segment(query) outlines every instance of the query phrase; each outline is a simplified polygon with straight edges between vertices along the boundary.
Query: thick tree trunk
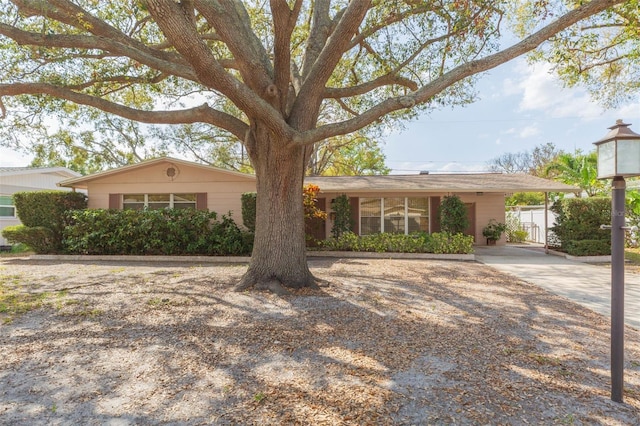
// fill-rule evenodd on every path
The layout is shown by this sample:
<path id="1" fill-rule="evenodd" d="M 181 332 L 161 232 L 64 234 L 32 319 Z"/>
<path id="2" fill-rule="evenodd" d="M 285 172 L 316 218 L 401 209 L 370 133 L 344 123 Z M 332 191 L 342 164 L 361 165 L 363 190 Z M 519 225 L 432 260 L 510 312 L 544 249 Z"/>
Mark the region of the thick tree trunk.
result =
<path id="1" fill-rule="evenodd" d="M 268 289 L 277 293 L 287 293 L 286 288 L 314 287 L 316 282 L 307 265 L 303 205 L 302 201 L 304 172 L 306 161 L 305 148 L 280 141 L 269 140 L 270 135 L 265 132 L 254 132 L 255 141 L 250 151 L 256 175 L 257 195 L 256 225 L 254 246 L 248 271 L 235 289 L 242 290 L 249 288 Z"/>

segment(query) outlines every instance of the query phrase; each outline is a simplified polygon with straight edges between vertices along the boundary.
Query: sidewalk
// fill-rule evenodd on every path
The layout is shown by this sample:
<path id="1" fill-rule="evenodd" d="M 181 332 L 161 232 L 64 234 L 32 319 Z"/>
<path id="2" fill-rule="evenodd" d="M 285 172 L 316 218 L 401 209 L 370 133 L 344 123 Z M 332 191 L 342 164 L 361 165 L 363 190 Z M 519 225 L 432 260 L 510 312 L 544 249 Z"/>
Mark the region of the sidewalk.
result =
<path id="1" fill-rule="evenodd" d="M 598 266 L 570 260 L 554 255 L 546 255 L 543 251 L 532 248 L 513 246 L 499 246 L 497 247 L 475 247 L 476 260 L 498 270 L 515 276 L 530 283 L 535 284 L 551 292 L 569 299 L 610 318 L 611 282 L 611 274 L 610 267 L 602 265 Z M 625 273 L 625 323 L 640 330 L 640 275 Z"/>

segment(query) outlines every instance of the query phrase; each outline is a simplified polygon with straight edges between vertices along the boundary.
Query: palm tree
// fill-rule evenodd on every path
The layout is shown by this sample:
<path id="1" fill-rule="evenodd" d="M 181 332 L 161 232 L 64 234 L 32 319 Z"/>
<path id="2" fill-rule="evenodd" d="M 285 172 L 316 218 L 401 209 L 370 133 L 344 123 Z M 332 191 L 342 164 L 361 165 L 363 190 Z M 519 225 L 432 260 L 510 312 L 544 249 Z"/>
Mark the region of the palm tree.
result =
<path id="1" fill-rule="evenodd" d="M 579 197 L 584 193 L 589 197 L 606 195 L 607 189 L 605 181 L 598 180 L 597 175 L 597 153 L 594 151 L 588 154 L 583 154 L 578 150 L 573 154 L 565 153 L 561 153 L 543 169 L 545 176 L 562 182 L 566 184 L 579 187 L 581 191 L 575 194 Z"/>

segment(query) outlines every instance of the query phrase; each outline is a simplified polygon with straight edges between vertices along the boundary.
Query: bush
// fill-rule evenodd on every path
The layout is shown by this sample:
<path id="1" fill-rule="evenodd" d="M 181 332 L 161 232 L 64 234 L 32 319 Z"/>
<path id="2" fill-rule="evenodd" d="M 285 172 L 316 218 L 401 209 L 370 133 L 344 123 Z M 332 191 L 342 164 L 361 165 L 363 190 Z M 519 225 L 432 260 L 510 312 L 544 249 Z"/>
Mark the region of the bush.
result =
<path id="1" fill-rule="evenodd" d="M 516 243 L 521 243 L 525 242 L 529 234 L 526 230 L 522 230 L 518 229 L 519 230 L 507 230 L 507 242 Z"/>
<path id="2" fill-rule="evenodd" d="M 13 244 L 24 244 L 28 246 L 34 251 L 41 254 L 55 253 L 54 246 L 54 236 L 52 231 L 48 228 L 40 226 L 32 227 L 21 225 L 6 227 L 2 232 L 3 237 L 7 239 L 7 241 Z"/>
<path id="3" fill-rule="evenodd" d="M 516 243 L 520 243 L 525 242 L 528 236 L 528 232 L 522 229 L 520 220 L 517 214 L 512 211 L 507 211 L 506 216 L 506 223 L 505 221 L 506 228 L 505 233 L 507 242 Z"/>
<path id="4" fill-rule="evenodd" d="M 221 221 L 217 221 L 215 212 L 186 209 L 142 210 L 111 210 L 97 209 L 71 212 L 68 221 L 69 225 L 64 231 L 64 243 L 65 251 L 72 254 L 135 255 L 240 255 L 250 253 L 253 242 L 252 234 L 241 231 L 230 217 L 224 215 Z"/>
<path id="5" fill-rule="evenodd" d="M 584 199 L 580 198 L 566 199 L 557 200 L 550 209 L 556 214 L 556 219 L 554 225 L 551 229 L 559 241 L 561 250 L 567 251 L 569 245 L 578 241 L 593 240 L 603 240 L 602 247 L 610 246 L 611 240 L 611 234 L 610 230 L 601 230 L 599 225 L 611 223 L 611 200 L 608 198 L 597 198 L 593 197 Z"/>
<path id="6" fill-rule="evenodd" d="M 452 234 L 463 233 L 469 226 L 469 222 L 467 209 L 463 201 L 456 195 L 443 197 L 438 211 L 440 222 L 441 230 Z"/>
<path id="7" fill-rule="evenodd" d="M 335 218 L 334 218 L 331 232 L 333 237 L 337 238 L 346 233 L 352 231 L 353 228 L 351 215 L 351 208 L 347 194 L 342 194 L 334 199 L 332 203 L 332 209 L 335 214 Z"/>
<path id="8" fill-rule="evenodd" d="M 473 249 L 474 237 L 469 235 L 465 235 L 461 233 L 453 234 L 443 232 L 441 233 L 434 233 L 430 235 L 430 239 L 428 243 L 428 252 L 438 254 L 469 254 L 473 253 Z"/>
<path id="9" fill-rule="evenodd" d="M 581 240 L 579 241 L 571 241 L 566 244 L 566 250 L 567 254 L 575 256 L 588 256 L 611 255 L 611 243 L 604 240 Z"/>
<path id="10" fill-rule="evenodd" d="M 42 238 L 35 246 L 27 241 L 17 241 L 29 245 L 38 253 L 52 253 L 59 252 L 62 248 L 62 237 L 65 224 L 66 213 L 71 210 L 87 208 L 87 198 L 85 194 L 65 191 L 35 191 L 31 192 L 19 192 L 12 195 L 17 214 L 23 225 L 28 228 L 44 227 L 52 231 L 45 235 L 41 230 L 26 234 L 30 240 Z M 45 241 L 51 246 L 43 246 Z"/>
<path id="11" fill-rule="evenodd" d="M 346 251 L 375 252 L 427 253 L 450 254 L 467 254 L 473 252 L 473 237 L 461 234 L 435 233 L 431 234 L 423 233 L 416 233 L 408 235 L 387 233 L 359 236 L 351 232 L 346 232 L 339 237 L 329 239 L 323 242 L 323 248 L 327 250 Z"/>
<path id="12" fill-rule="evenodd" d="M 243 225 L 251 232 L 255 232 L 256 216 L 256 203 L 257 193 L 253 192 L 243 193 L 241 196 L 241 205 Z"/>

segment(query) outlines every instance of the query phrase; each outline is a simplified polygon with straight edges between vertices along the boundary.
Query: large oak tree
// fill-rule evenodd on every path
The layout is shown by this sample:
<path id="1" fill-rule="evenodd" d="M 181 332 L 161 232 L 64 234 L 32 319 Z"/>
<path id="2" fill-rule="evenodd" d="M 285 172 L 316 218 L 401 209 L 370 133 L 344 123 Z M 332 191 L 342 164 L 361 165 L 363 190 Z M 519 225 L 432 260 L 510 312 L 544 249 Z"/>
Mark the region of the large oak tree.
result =
<path id="1" fill-rule="evenodd" d="M 24 125 L 44 113 L 77 113 L 79 104 L 140 122 L 171 124 L 204 123 L 221 128 L 242 142 L 255 170 L 258 196 L 255 244 L 250 266 L 239 287 L 264 286 L 274 289 L 314 285 L 314 279 L 307 266 L 301 193 L 304 173 L 316 145 L 329 138 L 351 134 L 372 125 L 391 126 L 426 109 L 472 101 L 472 77 L 530 51 L 560 31 L 616 5 L 622 0 L 547 2 L 543 1 L 519 2 L 536 6 L 535 23 L 521 41 L 504 49 L 500 45 L 500 26 L 512 1 L 502 0 L 373 1 L 357 0 L 255 0 L 148 0 L 144 1 L 52 0 L 0 0 L 0 100 L 0 110 L 12 123 Z"/>

